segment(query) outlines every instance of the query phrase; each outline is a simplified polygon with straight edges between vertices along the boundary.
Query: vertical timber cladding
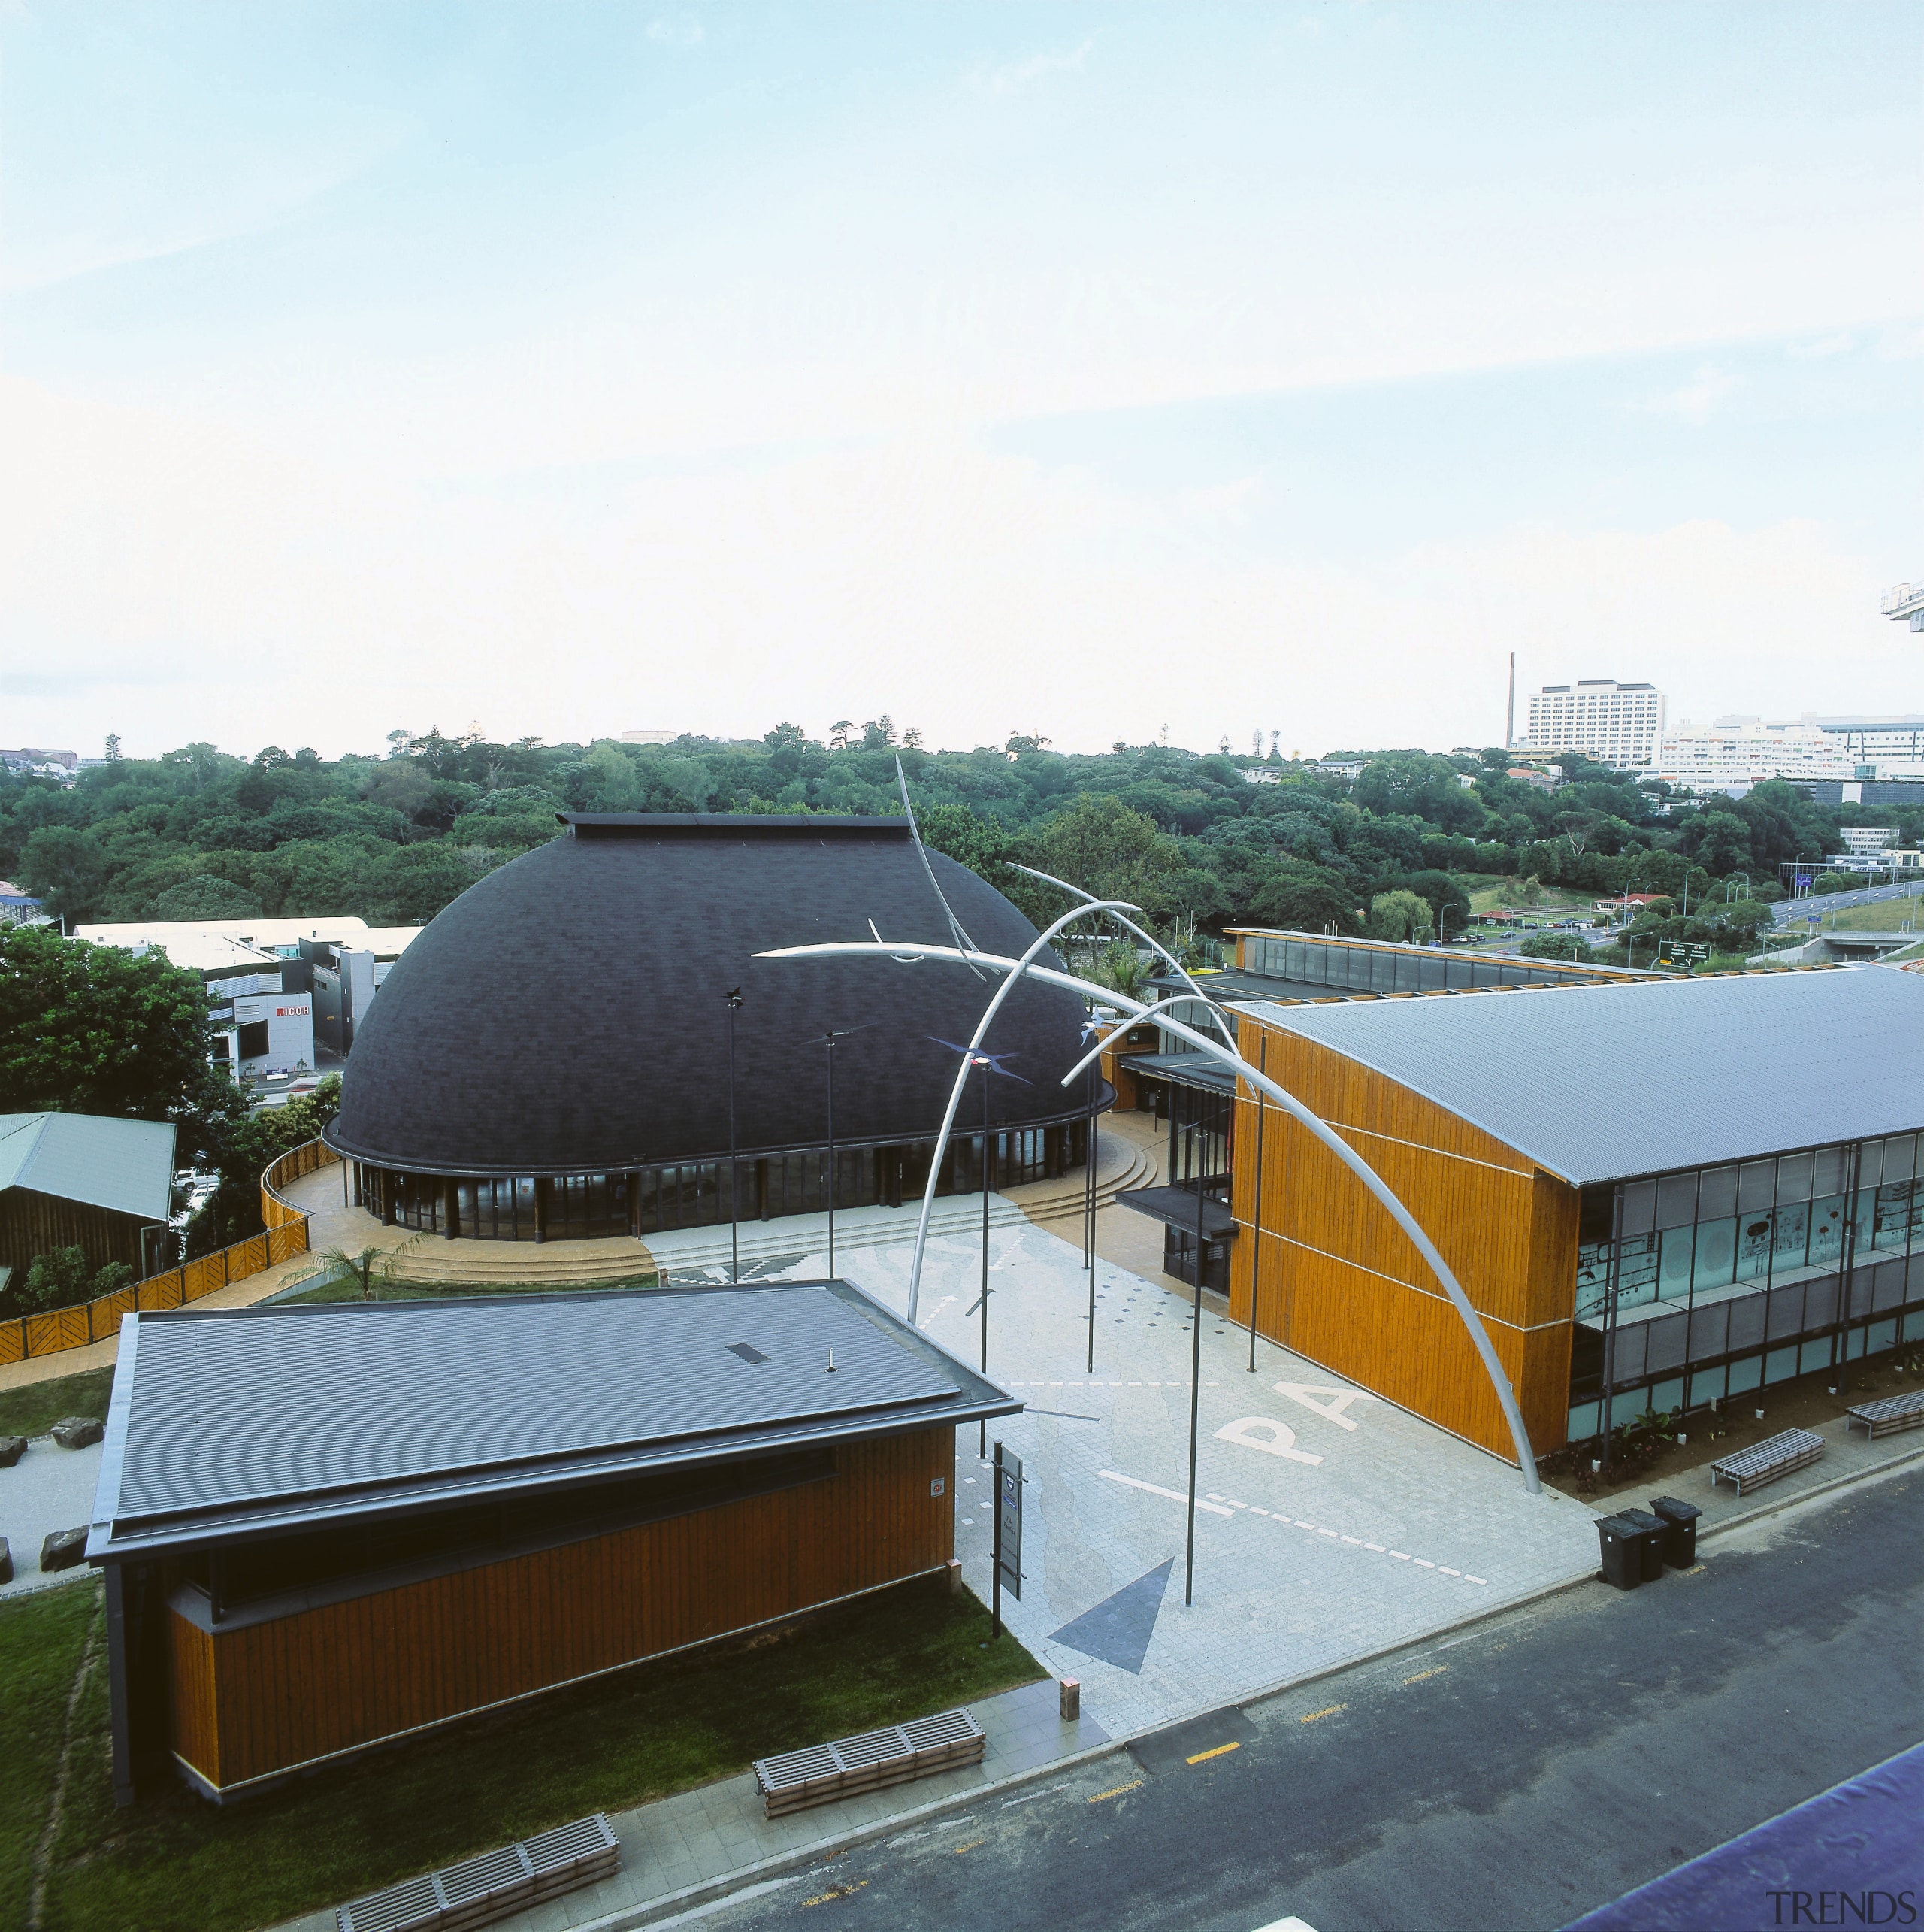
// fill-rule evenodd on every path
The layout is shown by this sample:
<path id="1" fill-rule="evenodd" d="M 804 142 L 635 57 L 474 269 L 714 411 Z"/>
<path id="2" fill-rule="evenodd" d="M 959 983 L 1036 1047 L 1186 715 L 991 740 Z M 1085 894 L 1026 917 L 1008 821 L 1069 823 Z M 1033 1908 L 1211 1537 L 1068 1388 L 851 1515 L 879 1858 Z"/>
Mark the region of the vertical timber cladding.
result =
<path id="1" fill-rule="evenodd" d="M 1566 1425 L 1579 1195 L 1574 1188 L 1454 1114 L 1327 1047 L 1273 1025 L 1266 1028 L 1268 1072 L 1339 1133 L 1372 1165 L 1427 1231 L 1483 1319 L 1539 1452 L 1562 1442 Z M 1505 1458 L 1514 1458 L 1509 1431 L 1469 1331 L 1411 1243 L 1348 1170 L 1288 1115 L 1266 1110 L 1260 1332 Z M 1247 1229 L 1254 1201 L 1255 1099 L 1246 1085 L 1239 1086 L 1236 1145 L 1251 1155 L 1236 1164 L 1233 1210 Z M 1254 1243 L 1245 1234 L 1233 1244 L 1231 1315 L 1248 1321 Z M 1244 1013 L 1242 1051 L 1256 1059 L 1260 1022 Z"/>
<path id="2" fill-rule="evenodd" d="M 838 1446 L 834 1477 L 247 1625 L 217 1627 L 210 1637 L 171 1611 L 175 1752 L 222 1791 L 401 1734 L 939 1567 L 953 1554 L 953 1426 Z"/>

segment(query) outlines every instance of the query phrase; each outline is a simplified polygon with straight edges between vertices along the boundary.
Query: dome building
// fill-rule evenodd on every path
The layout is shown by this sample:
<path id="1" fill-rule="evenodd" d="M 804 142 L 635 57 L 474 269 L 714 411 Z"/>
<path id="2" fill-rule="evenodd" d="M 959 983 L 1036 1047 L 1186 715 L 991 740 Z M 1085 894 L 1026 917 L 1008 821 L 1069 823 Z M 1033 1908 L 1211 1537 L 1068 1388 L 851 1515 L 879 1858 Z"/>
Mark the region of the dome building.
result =
<path id="1" fill-rule="evenodd" d="M 743 1220 L 820 1210 L 827 1206 L 832 1141 L 834 1205 L 897 1204 L 921 1192 L 957 1064 L 993 987 L 957 966 L 875 959 L 786 961 L 755 957 L 774 948 L 867 937 L 946 943 L 946 924 L 904 820 L 858 816 L 568 814 L 567 834 L 489 873 L 436 918 L 395 964 L 358 1033 L 328 1142 L 352 1164 L 358 1201 L 384 1222 L 449 1236 L 531 1240 L 623 1234 L 728 1222 L 731 1077 L 728 994 L 739 988 L 732 1067 L 737 1216 Z M 988 1176 L 992 1187 L 1059 1176 L 1085 1160 L 1088 1090 L 1059 1083 L 1083 1052 L 1084 1003 L 1068 991 L 1026 983 L 1012 993 L 987 1043 L 1012 1077 L 991 1078 Z M 928 858 L 962 925 L 985 951 L 1019 955 L 1036 931 L 1012 904 L 974 873 L 933 852 Z M 971 1192 L 982 1186 L 982 1103 L 973 1077 L 938 1189 Z"/>

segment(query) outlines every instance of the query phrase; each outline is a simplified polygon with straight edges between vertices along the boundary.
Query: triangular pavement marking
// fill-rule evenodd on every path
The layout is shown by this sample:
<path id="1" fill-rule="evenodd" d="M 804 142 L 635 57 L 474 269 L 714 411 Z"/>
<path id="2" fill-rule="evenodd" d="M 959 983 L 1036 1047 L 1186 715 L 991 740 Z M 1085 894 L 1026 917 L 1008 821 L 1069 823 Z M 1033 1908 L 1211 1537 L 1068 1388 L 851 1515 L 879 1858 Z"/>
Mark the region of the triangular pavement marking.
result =
<path id="1" fill-rule="evenodd" d="M 1050 1639 L 1134 1674 L 1139 1674 L 1156 1625 L 1175 1558 L 1172 1557 L 1052 1633 Z"/>

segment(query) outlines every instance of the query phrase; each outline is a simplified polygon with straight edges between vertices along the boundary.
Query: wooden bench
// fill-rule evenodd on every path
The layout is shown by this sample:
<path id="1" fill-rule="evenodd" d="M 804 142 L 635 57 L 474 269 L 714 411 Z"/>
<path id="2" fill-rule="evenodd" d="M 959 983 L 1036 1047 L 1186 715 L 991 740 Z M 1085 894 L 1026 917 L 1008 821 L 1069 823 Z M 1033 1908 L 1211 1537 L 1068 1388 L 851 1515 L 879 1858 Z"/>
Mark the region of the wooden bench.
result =
<path id="1" fill-rule="evenodd" d="M 1867 1437 L 1873 1440 L 1879 1435 L 1924 1426 L 1924 1388 L 1898 1394 L 1853 1407 L 1847 1414 L 1847 1431 L 1860 1424 L 1866 1428 Z"/>
<path id="2" fill-rule="evenodd" d="M 336 1909 L 338 1932 L 457 1932 L 494 1923 L 549 1899 L 610 1876 L 619 1867 L 619 1847 L 605 1815 L 598 1813 L 448 1868 L 380 1891 Z"/>
<path id="3" fill-rule="evenodd" d="M 985 1734 L 968 1711 L 960 1709 L 754 1762 L 753 1768 L 768 1817 L 773 1818 L 857 1794 L 909 1781 L 958 1766 L 982 1762 L 985 1746 Z"/>
<path id="4" fill-rule="evenodd" d="M 1711 1464 L 1713 1490 L 1720 1479 L 1732 1481 L 1740 1497 L 1747 1489 L 1761 1487 L 1818 1460 L 1826 1446 L 1822 1437 L 1806 1430 L 1791 1429 Z"/>

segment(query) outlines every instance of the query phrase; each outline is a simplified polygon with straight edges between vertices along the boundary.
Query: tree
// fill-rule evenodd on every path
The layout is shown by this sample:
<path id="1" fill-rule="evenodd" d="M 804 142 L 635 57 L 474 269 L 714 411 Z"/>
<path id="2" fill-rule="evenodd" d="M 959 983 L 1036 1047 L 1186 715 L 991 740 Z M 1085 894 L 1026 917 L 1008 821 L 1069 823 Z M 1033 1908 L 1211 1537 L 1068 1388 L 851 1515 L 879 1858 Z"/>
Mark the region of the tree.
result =
<path id="1" fill-rule="evenodd" d="M 836 721 L 831 726 L 829 742 L 830 749 L 839 751 L 848 749 L 850 734 L 855 728 L 852 720 L 843 719 Z"/>
<path id="2" fill-rule="evenodd" d="M 122 757 L 122 739 L 118 733 L 107 733 L 104 740 L 104 756 L 109 762 L 119 762 Z"/>
<path id="3" fill-rule="evenodd" d="M 107 878 L 107 856 L 97 837 L 90 831 L 69 825 L 48 825 L 33 832 L 26 841 L 20 866 L 26 882 L 53 913 L 71 922 L 86 918 L 93 912 Z"/>
<path id="4" fill-rule="evenodd" d="M 164 921 L 186 921 L 202 919 L 225 921 L 247 918 L 258 918 L 262 912 L 262 901 L 256 895 L 222 877 L 199 873 L 159 894 L 155 901 L 156 916 Z"/>
<path id="5" fill-rule="evenodd" d="M 1167 912 L 1166 882 L 1181 866 L 1181 849 L 1148 818 L 1112 796 L 1084 795 L 1074 805 L 1045 821 L 1027 843 L 1028 860 L 1038 868 L 1103 899 L 1131 902 L 1159 918 Z"/>
<path id="6" fill-rule="evenodd" d="M 135 1279 L 134 1270 L 123 1262 L 109 1263 L 97 1271 L 90 1270 L 83 1249 L 77 1245 L 57 1248 L 32 1258 L 24 1277 L 0 1292 L 0 1314 L 31 1315 L 78 1305 L 130 1285 Z"/>
<path id="7" fill-rule="evenodd" d="M 1250 916 L 1257 923 L 1317 934 L 1332 928 L 1340 934 L 1360 935 L 1361 928 L 1351 895 L 1333 876 L 1320 868 L 1283 862 L 1266 869 L 1249 901 Z"/>
<path id="8" fill-rule="evenodd" d="M 1428 901 L 1411 891 L 1400 889 L 1376 895 L 1372 901 L 1365 929 L 1368 937 L 1396 942 L 1426 943 L 1434 937 L 1433 913 Z"/>
<path id="9" fill-rule="evenodd" d="M 45 928 L 0 928 L 0 1113 L 63 1111 L 175 1123 L 178 1164 L 198 1164 L 246 1110 L 245 1098 L 210 1063 L 213 1034 L 206 991 L 199 974 L 172 966 L 158 952 L 137 958 L 116 948 L 63 938 Z"/>
<path id="10" fill-rule="evenodd" d="M 1523 957 L 1547 960 L 1560 960 L 1577 963 L 1593 963 L 1595 955 L 1581 934 L 1574 932 L 1540 932 L 1528 934 L 1514 949 Z"/>

